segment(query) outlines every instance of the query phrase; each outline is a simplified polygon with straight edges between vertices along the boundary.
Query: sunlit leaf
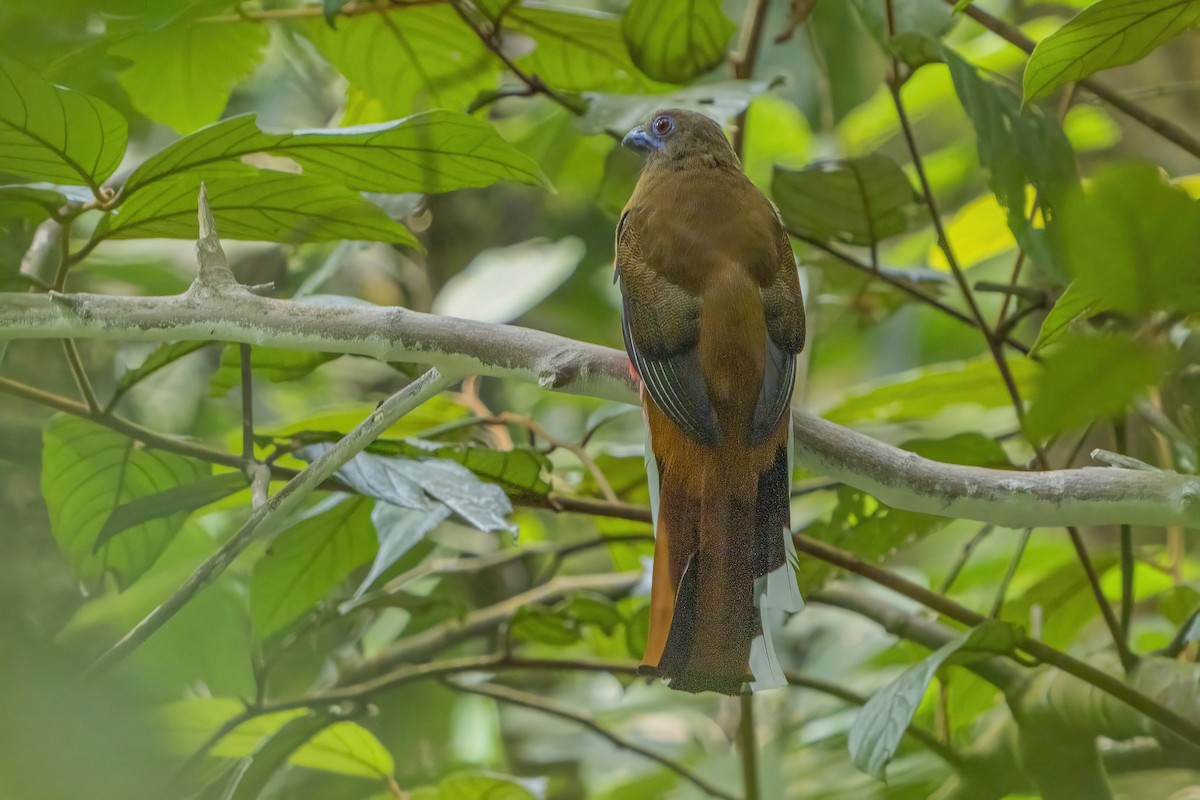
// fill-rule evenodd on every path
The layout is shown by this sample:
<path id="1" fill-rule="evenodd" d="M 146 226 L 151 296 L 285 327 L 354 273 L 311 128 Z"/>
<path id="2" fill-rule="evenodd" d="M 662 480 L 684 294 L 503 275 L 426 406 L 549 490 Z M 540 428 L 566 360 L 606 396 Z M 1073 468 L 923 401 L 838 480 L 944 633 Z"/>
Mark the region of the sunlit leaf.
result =
<path id="1" fill-rule="evenodd" d="M 335 178 L 351 189 L 383 193 L 444 192 L 461 188 L 486 186 L 505 179 L 536 185 L 546 185 L 546 180 L 537 164 L 504 141 L 489 123 L 466 115 L 439 109 L 388 123 L 337 129 L 312 129 L 286 133 L 270 133 L 260 130 L 253 115 L 238 116 L 194 132 L 148 158 L 131 174 L 124 187 L 126 196 L 154 182 L 188 171 L 204 176 L 206 168 L 256 153 L 268 153 L 295 159 L 308 174 Z"/>
<path id="2" fill-rule="evenodd" d="M 448 280 L 436 297 L 431 310 L 441 315 L 496 323 L 511 322 L 548 296 L 574 273 L 584 256 L 586 248 L 582 240 L 575 237 L 568 237 L 556 242 L 534 240 L 481 252 L 462 270 Z"/>
<path id="3" fill-rule="evenodd" d="M 860 770 L 882 780 L 886 769 L 925 694 L 928 685 L 940 667 L 953 657 L 974 654 L 1000 654 L 1010 652 L 1023 635 L 1021 629 L 1006 622 L 988 620 L 977 627 L 960 635 L 909 669 L 893 682 L 873 695 L 857 716 L 850 730 L 848 745 L 854 765 Z"/>
<path id="4" fill-rule="evenodd" d="M 989 408 L 1010 405 L 1011 401 L 993 360 L 989 356 L 975 359 L 931 366 L 908 371 L 881 381 L 869 388 L 849 391 L 842 402 L 821 414 L 827 419 L 842 424 L 872 421 L 897 421 L 930 418 L 946 408 L 961 404 L 977 405 Z M 1033 388 L 1038 371 L 1037 365 L 1030 360 L 1009 357 L 1009 366 L 1019 389 L 1025 394 Z"/>
<path id="5" fill-rule="evenodd" d="M 1071 330 L 1074 323 L 1106 310 L 1106 306 L 1098 295 L 1083 287 L 1079 281 L 1073 281 L 1063 292 L 1044 319 L 1037 338 L 1030 352 L 1037 354 L 1044 348 L 1054 343 Z"/>
<path id="6" fill-rule="evenodd" d="M 833 241 L 858 245 L 872 245 L 904 231 L 908 225 L 908 212 L 915 202 L 915 194 L 904 173 L 896 162 L 879 153 L 857 158 L 822 162 L 798 170 L 777 167 L 772 184 L 772 194 L 788 229 L 798 235 L 822 241 Z"/>
<path id="7" fill-rule="evenodd" d="M 231 89 L 254 70 L 269 39 L 269 27 L 256 22 L 208 23 L 186 16 L 156 30 L 122 39 L 110 48 L 110 52 L 128 61 L 130 65 L 117 76 L 139 112 L 182 133 L 187 133 L 218 119 L 227 103 Z"/>
<path id="8" fill-rule="evenodd" d="M 1159 309 L 1189 313 L 1200 309 L 1200 203 L 1166 182 L 1156 168 L 1148 164 L 1127 163 L 1108 167 L 1098 171 L 1084 198 L 1075 200 L 1062 220 L 1061 238 L 1056 241 L 1068 270 L 1078 283 L 1080 292 L 1098 298 L 1102 306 L 1131 314 L 1147 314 Z"/>
<path id="9" fill-rule="evenodd" d="M 310 374 L 321 365 L 340 357 L 341 354 L 313 352 L 260 347 L 252 347 L 251 352 L 251 367 L 254 374 L 275 383 L 297 380 Z M 219 367 L 210 380 L 210 391 L 213 396 L 221 396 L 241 383 L 241 371 L 240 348 L 236 345 L 229 345 L 223 350 Z"/>
<path id="10" fill-rule="evenodd" d="M 262 639 L 280 630 L 326 596 L 354 569 L 371 560 L 378 549 L 370 515 L 371 501 L 361 497 L 346 499 L 336 497 L 317 506 L 276 538 L 269 551 L 255 564 L 250 583 L 250 610 L 255 633 Z"/>
<path id="11" fill-rule="evenodd" d="M 623 18 L 622 30 L 634 62 L 645 73 L 655 79 L 671 83 L 683 83 L 716 67 L 724 61 L 727 47 L 736 27 L 724 14 L 719 0 L 633 0 Z"/>
<path id="12" fill-rule="evenodd" d="M 536 800 L 535 795 L 518 783 L 514 778 L 486 773 L 460 773 L 443 779 L 437 787 L 419 787 L 411 793 L 411 800 Z"/>
<path id="13" fill-rule="evenodd" d="M 355 240 L 381 241 L 416 246 L 416 240 L 407 228 L 389 218 L 381 209 L 339 183 L 324 178 L 246 168 L 238 177 L 222 177 L 206 182 L 209 202 L 222 239 L 283 242 Z M 197 239 L 197 207 L 200 179 L 192 174 L 183 174 L 158 182 L 153 191 L 137 192 L 101 222 L 96 234 L 99 239 L 166 238 Z"/>
<path id="14" fill-rule="evenodd" d="M 1148 386 L 1159 383 L 1167 363 L 1166 354 L 1154 344 L 1121 335 L 1089 336 L 1069 334 L 1062 337 L 1054 350 L 1044 359 L 1045 367 L 1040 385 L 1026 416 L 1027 432 L 1032 438 L 1040 438 L 1068 429 L 1116 416 Z"/>
<path id="15" fill-rule="evenodd" d="M 1009 468 L 1013 466 L 1001 444 L 995 439 L 978 432 L 967 432 L 940 439 L 914 439 L 903 443 L 902 448 L 928 459 L 945 463 L 994 468 Z"/>
<path id="16" fill-rule="evenodd" d="M 1039 43 L 1028 60 L 1023 81 L 1026 102 L 1042 97 L 1064 84 L 1079 80 L 1101 70 L 1138 61 L 1165 42 L 1186 30 L 1200 20 L 1200 0 L 1097 0 Z"/>
<path id="17" fill-rule="evenodd" d="M 93 553 L 98 535 L 112 513 L 119 506 L 187 484 L 194 483 L 210 473 L 208 465 L 167 452 L 148 449 L 123 436 L 84 419 L 58 415 L 47 423 L 43 433 L 42 490 L 50 515 L 51 528 L 59 546 L 84 584 L 95 587 L 105 575 L 112 575 L 121 587 L 128 586 L 150 567 L 183 524 L 189 511 L 182 510 L 132 526 Z"/>
<path id="18" fill-rule="evenodd" d="M 362 14 L 340 20 L 336 31 L 330 29 L 323 19 L 315 19 L 300 28 L 323 56 L 356 87 L 378 103 L 385 118 L 399 118 L 420 110 L 442 108 L 458 111 L 465 110 L 477 93 L 497 86 L 501 64 L 447 4 L 406 7 L 379 13 Z"/>
<path id="19" fill-rule="evenodd" d="M 0 58 L 0 182 L 43 181 L 67 185 L 95 185 L 101 183 L 115 171 L 124 155 L 128 136 L 126 121 L 106 103 L 78 92 L 52 85 L 27 68 L 13 61 Z"/>

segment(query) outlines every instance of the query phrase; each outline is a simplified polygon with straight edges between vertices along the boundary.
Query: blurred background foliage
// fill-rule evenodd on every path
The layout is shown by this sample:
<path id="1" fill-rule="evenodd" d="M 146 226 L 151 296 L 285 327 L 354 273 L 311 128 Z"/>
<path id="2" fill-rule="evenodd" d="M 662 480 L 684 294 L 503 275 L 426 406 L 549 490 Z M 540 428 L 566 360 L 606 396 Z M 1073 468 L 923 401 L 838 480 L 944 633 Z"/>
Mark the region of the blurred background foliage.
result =
<path id="1" fill-rule="evenodd" d="M 366 302 L 535 328 L 620 348 L 618 291 L 612 286 L 612 229 L 637 176 L 638 160 L 618 147 L 619 135 L 659 106 L 688 105 L 735 127 L 747 174 L 783 209 L 803 268 L 810 332 L 798 402 L 827 418 L 937 460 L 1005 469 L 1034 465 L 1037 446 L 1053 467 L 1082 466 L 1097 446 L 1186 473 L 1196 470 L 1195 312 L 1200 309 L 1200 173 L 1191 154 L 1081 89 L 1032 86 L 1046 98 L 1020 105 L 1032 79 L 1024 52 L 939 0 L 896 0 L 893 39 L 882 0 L 678 3 L 656 0 L 414 2 L 230 3 L 225 0 L 6 0 L 0 7 L 0 55 L 30 74 L 102 100 L 129 124 L 129 147 L 115 180 L 179 137 L 246 111 L 268 132 L 377 123 L 436 108 L 469 113 L 495 127 L 517 181 L 461 178 L 452 192 L 377 190 L 379 242 L 342 241 L 346 232 L 236 236 L 218 219 L 237 278 L 307 302 Z M 388 433 L 361 469 L 400 470 L 433 453 L 441 466 L 410 475 L 434 509 L 417 515 L 369 497 L 323 493 L 279 539 L 256 545 L 103 683 L 79 683 L 77 673 L 166 596 L 247 517 L 250 492 L 197 460 L 130 445 L 121 433 L 0 393 L 0 605 L 0 794 L 12 798 L 260 797 L 281 798 L 650 798 L 706 795 L 676 771 L 565 720 L 485 694 L 497 684 L 416 682 L 333 712 L 262 715 L 195 755 L 220 725 L 250 706 L 328 686 L 373 657 L 529 590 L 539 597 L 477 635 L 412 660 L 486 653 L 501 639 L 531 659 L 637 659 L 644 635 L 647 588 L 632 576 L 652 552 L 646 523 L 544 509 L 548 495 L 647 502 L 640 416 L 629 407 L 487 379 L 427 403 Z M 888 509 L 861 492 L 797 474 L 793 526 L 1029 631 L 1056 648 L 1087 657 L 1113 644 L 1063 530 L 1014 531 Z M 620 672 L 499 672 L 496 683 L 577 711 L 640 748 L 665 754 L 733 797 L 741 793 L 737 700 L 678 694 Z M 842 695 L 799 689 L 755 697 L 763 798 L 929 798 L 955 769 L 922 743 L 905 740 L 882 782 L 853 769 L 846 741 L 857 708 Z M 84 343 L 79 349 L 97 395 L 124 419 L 238 453 L 242 419 L 238 346 Z M 254 414 L 259 455 L 295 469 L 417 372 L 412 365 L 254 348 Z M 855 695 L 868 696 L 928 654 L 861 614 L 815 602 L 774 637 L 790 670 Z M 70 290 L 144 296 L 182 292 L 194 276 L 192 187 L 182 200 L 183 228 L 98 241 L 91 226 L 131 224 L 133 201 L 107 220 L 82 212 L 72 229 Z M 1200 550 L 1180 529 L 1133 529 L 1125 564 L 1134 586 L 1130 643 L 1139 654 L 1176 644 L 1194 661 Z M 1141 107 L 1191 132 L 1200 129 L 1200 48 L 1187 32 L 1098 77 Z M 917 688 L 914 723 L 949 748 L 971 751 L 1006 714 L 1001 692 L 972 671 L 951 665 Z M 889 40 L 902 56 L 903 100 L 950 243 L 984 319 L 994 325 L 1023 405 L 1019 415 L 939 244 L 886 79 L 893 69 Z M 27 292 L 53 280 L 26 259 L 46 215 L 0 190 L 0 289 Z M 57 341 L 9 345 L 2 376 L 65 398 L 79 395 Z M 1091 3 L 996 0 L 974 4 L 1039 41 Z M 122 531 L 102 531 L 117 503 L 200 481 L 210 496 Z M 1185 797 L 1200 773 L 1138 763 L 1111 773 L 1120 797 Z M 1120 604 L 1123 579 L 1117 530 L 1085 530 L 1104 594 Z M 799 570 L 806 596 L 832 584 L 915 613 L 916 607 L 810 559 Z M 1031 796 L 1022 779 L 964 796 Z M 257 153 L 242 159 L 262 169 L 293 169 L 286 157 Z M 579 591 L 535 593 L 556 575 L 577 579 Z M 236 162 L 193 179 L 242 181 Z M 223 794 L 236 768 L 247 770 L 237 794 Z"/>

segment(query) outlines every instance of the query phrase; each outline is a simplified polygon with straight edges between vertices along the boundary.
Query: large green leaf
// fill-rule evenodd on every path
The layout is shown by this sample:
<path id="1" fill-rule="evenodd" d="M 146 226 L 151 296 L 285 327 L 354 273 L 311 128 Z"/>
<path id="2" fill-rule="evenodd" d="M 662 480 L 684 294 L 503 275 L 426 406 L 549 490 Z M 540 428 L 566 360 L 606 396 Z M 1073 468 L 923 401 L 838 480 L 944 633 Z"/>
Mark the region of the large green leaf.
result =
<path id="1" fill-rule="evenodd" d="M 109 51 L 131 63 L 117 76 L 139 112 L 156 121 L 167 125 L 181 133 L 186 133 L 217 120 L 227 104 L 232 87 L 254 70 L 269 39 L 269 30 L 266 25 L 252 22 L 208 23 L 186 16 L 153 31 L 124 38 Z"/>
<path id="2" fill-rule="evenodd" d="M 537 164 L 504 141 L 489 123 L 464 114 L 437 110 L 389 123 L 338 129 L 316 129 L 280 134 L 262 132 L 252 114 L 235 117 L 193 133 L 152 156 L 131 174 L 124 188 L 126 195 L 159 180 L 191 170 L 202 175 L 206 166 L 235 160 L 254 153 L 266 152 L 295 159 L 308 174 L 336 178 L 352 189 L 385 193 L 438 192 L 490 185 L 498 181 L 512 180 L 535 185 L 549 185 Z"/>
<path id="3" fill-rule="evenodd" d="M 1038 44 L 1027 62 L 1023 80 L 1025 100 L 1030 101 L 1044 96 L 1066 83 L 1077 81 L 1103 69 L 1132 63 L 1141 59 L 1163 43 L 1186 30 L 1200 20 L 1200 0 L 1099 0 L 1083 10 Z"/>
<path id="4" fill-rule="evenodd" d="M 58 415 L 48 422 L 44 430 L 41 486 L 50 514 L 51 529 L 59 546 L 85 584 L 95 587 L 106 574 L 111 574 L 122 588 L 129 585 L 151 566 L 185 521 L 189 511 L 180 509 L 166 516 L 146 520 L 128 529 L 93 553 L 98 534 L 116 507 L 200 480 L 209 473 L 208 465 L 170 453 L 143 448 L 130 439 L 86 420 Z"/>
<path id="5" fill-rule="evenodd" d="M 1147 387 L 1160 381 L 1167 362 L 1165 354 L 1155 345 L 1123 335 L 1088 336 L 1068 334 L 1062 338 L 1055 350 L 1046 358 L 1043 376 L 1026 418 L 1027 432 L 1032 438 L 1041 438 L 1061 431 L 1119 415 L 1137 395 Z"/>
<path id="6" fill-rule="evenodd" d="M 310 374 L 321 365 L 338 358 L 341 354 L 258 347 L 252 347 L 251 352 L 251 367 L 254 374 L 276 383 L 298 380 Z M 219 367 L 210 380 L 210 393 L 214 396 L 222 396 L 241 382 L 240 346 L 230 345 L 223 350 Z"/>
<path id="7" fill-rule="evenodd" d="M 354 569 L 371 560 L 378 548 L 370 515 L 371 500 L 360 497 L 345 499 L 337 497 L 317 506 L 277 537 L 268 553 L 255 564 L 250 583 L 250 603 L 252 623 L 256 634 L 264 638 L 280 630 L 322 599 Z"/>
<path id="8" fill-rule="evenodd" d="M 464 110 L 479 92 L 496 87 L 501 64 L 447 4 L 397 9 L 383 13 L 368 13 L 341 20 L 336 31 L 330 29 L 322 19 L 313 19 L 301 29 L 323 56 L 356 87 L 380 105 L 384 118 L 399 118 L 420 110 L 435 108 Z"/>
<path id="9" fill-rule="evenodd" d="M 953 405 L 968 404 L 992 408 L 1009 405 L 1011 400 L 990 356 L 920 368 L 893 376 L 861 390 L 851 389 L 841 403 L 821 414 L 828 420 L 842 424 L 863 422 L 926 419 Z M 1024 394 L 1033 388 L 1039 367 L 1029 359 L 1009 358 L 1009 366 L 1018 387 Z"/>
<path id="10" fill-rule="evenodd" d="M 850 729 L 848 745 L 853 762 L 858 769 L 881 780 L 885 778 L 885 771 L 926 692 L 930 682 L 940 667 L 955 655 L 1003 654 L 1011 651 L 1023 634 L 1019 627 L 996 620 L 987 620 L 979 626 L 960 635 L 906 671 L 894 681 L 871 697 L 859 713 Z"/>
<path id="11" fill-rule="evenodd" d="M 371 778 L 381 778 L 392 774 L 395 767 L 392 757 L 373 734 L 353 722 L 338 722 L 323 729 L 290 754 L 288 762 L 295 765 L 336 773 Z M 192 753 L 228 720 L 245 710 L 243 703 L 230 698 L 194 697 L 166 705 L 160 712 L 168 731 L 170 748 L 181 753 Z M 251 755 L 262 740 L 278 731 L 286 722 L 305 715 L 303 708 L 255 717 L 239 725 L 212 746 L 211 755 L 226 758 L 243 758 Z"/>
<path id="12" fill-rule="evenodd" d="M 1062 206 L 1078 193 L 1078 179 L 1073 151 L 1060 124 L 1035 106 L 1024 106 L 1019 98 L 1005 86 L 984 76 L 976 67 L 947 47 L 940 49 L 947 61 L 956 92 L 974 127 L 980 164 L 987 170 L 989 187 L 1006 210 L 1008 223 L 1018 243 L 1035 264 L 1058 280 L 1065 276 L 1048 245 L 1043 232 L 1034 228 L 1031 222 L 1026 187 L 1031 184 L 1038 192 L 1039 204 L 1048 226 L 1058 220 Z"/>
<path id="13" fill-rule="evenodd" d="M 726 50 L 736 27 L 723 13 L 720 0 L 633 0 L 625 14 L 622 30 L 635 64 L 650 77 L 670 83 L 683 83 L 716 67 L 724 61 Z"/>
<path id="14" fill-rule="evenodd" d="M 116 507 L 106 520 L 97 537 L 93 547 L 94 552 L 106 545 L 111 538 L 131 528 L 146 522 L 183 513 L 187 513 L 211 504 L 246 487 L 249 481 L 239 472 L 229 472 L 216 475 L 206 476 L 196 481 L 184 484 L 153 494 L 145 496 Z"/>
<path id="15" fill-rule="evenodd" d="M 81 93 L 52 85 L 24 66 L 6 59 L 0 59 L 0 181 L 45 181 L 67 185 L 98 185 L 113 173 L 124 156 L 128 132 L 125 120 L 104 102 Z"/>
<path id="16" fill-rule="evenodd" d="M 219 178 L 206 182 L 208 199 L 222 239 L 282 242 L 331 241 L 346 239 L 381 241 L 416 246 L 414 235 L 365 198 L 330 179 L 247 168 L 238 170 L 239 175 Z M 101 222 L 95 235 L 99 239 L 165 238 L 196 239 L 199 178 L 190 173 L 157 182 L 153 189 L 134 194 Z"/>
<path id="17" fill-rule="evenodd" d="M 21 218 L 39 222 L 55 214 L 64 207 L 70 205 L 80 205 L 93 199 L 91 192 L 78 187 L 60 186 L 44 183 L 6 185 L 0 186 L 0 217 Z"/>
<path id="18" fill-rule="evenodd" d="M 771 187 L 772 195 L 789 230 L 799 235 L 819 240 L 869 246 L 905 231 L 909 220 L 908 213 L 915 203 L 916 196 L 903 170 L 889 157 L 876 153 L 856 158 L 821 162 L 799 169 L 776 167 Z"/>
<path id="19" fill-rule="evenodd" d="M 1101 306 L 1134 315 L 1143 315 L 1162 310 L 1189 313 L 1200 310 L 1200 202 L 1164 181 L 1156 166 L 1131 163 L 1110 166 L 1098 171 L 1083 200 L 1075 199 L 1064 218 L 1057 246 L 1081 293 L 1097 298 Z"/>

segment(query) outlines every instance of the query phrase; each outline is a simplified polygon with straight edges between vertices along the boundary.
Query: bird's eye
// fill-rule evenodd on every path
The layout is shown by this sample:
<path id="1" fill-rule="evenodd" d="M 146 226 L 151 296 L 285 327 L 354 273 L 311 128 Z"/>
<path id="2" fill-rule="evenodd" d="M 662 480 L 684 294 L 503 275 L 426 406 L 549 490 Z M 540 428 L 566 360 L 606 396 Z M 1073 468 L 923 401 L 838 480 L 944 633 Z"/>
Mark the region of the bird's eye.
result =
<path id="1" fill-rule="evenodd" d="M 660 115 L 653 120 L 652 125 L 653 132 L 660 137 L 668 134 L 673 130 L 674 124 L 672 118 L 667 115 Z"/>

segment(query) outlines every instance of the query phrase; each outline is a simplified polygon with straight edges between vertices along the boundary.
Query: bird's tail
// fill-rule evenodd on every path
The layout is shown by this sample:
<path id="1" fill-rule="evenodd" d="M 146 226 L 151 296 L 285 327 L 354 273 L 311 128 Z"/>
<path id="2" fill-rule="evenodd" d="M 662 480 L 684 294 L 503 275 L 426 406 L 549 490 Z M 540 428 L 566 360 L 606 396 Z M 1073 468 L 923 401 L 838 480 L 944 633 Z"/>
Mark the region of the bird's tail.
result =
<path id="1" fill-rule="evenodd" d="M 641 672 L 666 678 L 673 688 L 694 692 L 705 691 L 738 694 L 747 682 L 756 690 L 786 685 L 771 642 L 769 617 L 803 608 L 792 566 L 795 556 L 789 532 L 790 421 L 788 435 L 779 437 L 779 446 L 755 467 L 713 460 L 700 464 L 691 459 L 668 462 L 655 458 L 648 447 L 647 456 L 656 533 L 649 637 Z"/>

